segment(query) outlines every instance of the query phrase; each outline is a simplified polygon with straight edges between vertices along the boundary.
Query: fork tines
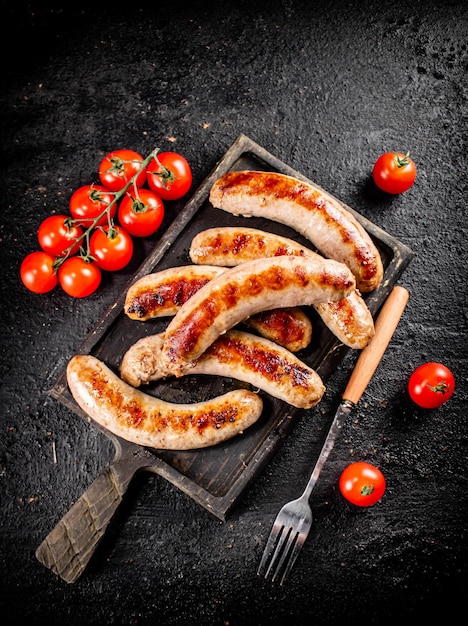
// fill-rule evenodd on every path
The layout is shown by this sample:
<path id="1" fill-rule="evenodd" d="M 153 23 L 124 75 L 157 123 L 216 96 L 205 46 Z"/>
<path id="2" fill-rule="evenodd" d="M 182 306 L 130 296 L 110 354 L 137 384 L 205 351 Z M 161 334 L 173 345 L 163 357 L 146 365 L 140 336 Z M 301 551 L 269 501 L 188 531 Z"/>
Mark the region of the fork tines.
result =
<path id="1" fill-rule="evenodd" d="M 257 573 L 260 577 L 265 570 L 264 576 L 267 580 L 270 576 L 273 583 L 279 577 L 280 579 L 280 584 L 283 585 L 300 551 L 305 540 L 306 536 L 290 526 L 286 526 L 277 520 L 274 524 L 272 529 L 259 566 Z M 273 552 L 273 555 L 270 561 L 268 560 Z"/>

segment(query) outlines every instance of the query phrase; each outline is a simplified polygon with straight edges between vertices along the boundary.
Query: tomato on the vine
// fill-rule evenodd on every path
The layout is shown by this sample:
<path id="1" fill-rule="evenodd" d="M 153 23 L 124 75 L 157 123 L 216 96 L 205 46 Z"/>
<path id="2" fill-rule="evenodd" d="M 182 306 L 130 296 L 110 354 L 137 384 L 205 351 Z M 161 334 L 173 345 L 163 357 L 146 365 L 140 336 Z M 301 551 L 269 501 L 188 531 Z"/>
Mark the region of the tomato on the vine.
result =
<path id="1" fill-rule="evenodd" d="M 103 225 L 108 223 L 109 217 L 114 218 L 117 208 L 115 203 L 106 214 L 106 209 L 114 199 L 113 193 L 99 185 L 92 184 L 90 185 L 85 185 L 77 189 L 72 195 L 69 203 L 71 216 L 86 228 L 90 227 L 95 219 L 100 215 L 103 214 L 95 225 Z"/>
<path id="2" fill-rule="evenodd" d="M 118 219 L 121 225 L 132 235 L 139 237 L 145 237 L 154 234 L 161 225 L 164 217 L 164 204 L 158 195 L 153 191 L 146 189 L 139 189 L 136 196 L 133 190 L 128 190 L 120 204 L 118 211 Z"/>
<path id="3" fill-rule="evenodd" d="M 52 215 L 43 220 L 38 229 L 38 240 L 42 250 L 55 257 L 67 255 L 71 256 L 79 251 L 81 243 L 78 239 L 83 235 L 83 229 L 78 225 L 74 224 L 73 220 L 69 216 L 63 215 Z"/>
<path id="4" fill-rule="evenodd" d="M 148 166 L 147 171 L 147 179 L 149 187 L 155 192 L 164 200 L 175 200 L 180 198 L 188 192 L 192 183 L 192 172 L 189 164 L 183 155 L 173 152 L 162 152 L 153 159 Z"/>
<path id="5" fill-rule="evenodd" d="M 20 267 L 20 277 L 25 287 L 29 290 L 36 293 L 47 293 L 57 286 L 58 280 L 54 265 L 55 260 L 53 256 L 43 251 L 36 251 L 27 255 L 23 260 Z"/>
<path id="6" fill-rule="evenodd" d="M 129 263 L 133 254 L 133 241 L 130 235 L 121 226 L 113 226 L 109 227 L 100 227 L 95 230 L 91 236 L 89 245 L 90 253 L 99 267 L 104 270 L 111 271 L 116 271 L 121 269 Z"/>
<path id="7" fill-rule="evenodd" d="M 358 506 L 364 507 L 373 505 L 381 499 L 386 489 L 386 481 L 384 476 L 380 469 L 369 463 L 365 462 L 356 462 L 347 466 L 343 471 L 339 480 L 339 487 L 342 494 L 348 501 Z"/>
<path id="8" fill-rule="evenodd" d="M 409 156 L 409 151 L 406 155 L 400 152 L 386 152 L 377 159 L 373 168 L 373 177 L 377 186 L 384 191 L 391 194 L 399 194 L 409 189 L 415 181 L 416 175 L 416 166 L 413 160 Z"/>
<path id="9" fill-rule="evenodd" d="M 414 403 L 423 408 L 430 409 L 437 408 L 446 402 L 452 397 L 455 387 L 455 381 L 454 376 L 450 369 L 441 363 L 435 362 L 428 362 L 418 367 L 411 375 L 408 382 L 408 391 L 410 396 Z"/>
<path id="10" fill-rule="evenodd" d="M 142 156 L 136 151 L 124 149 L 109 152 L 101 161 L 98 172 L 101 183 L 108 189 L 112 191 L 120 191 L 140 169 L 144 160 Z M 144 168 L 137 177 L 135 183 L 137 187 L 143 186 L 146 182 L 146 168 Z"/>
<path id="11" fill-rule="evenodd" d="M 97 264 L 80 256 L 75 256 L 67 259 L 59 266 L 58 273 L 58 279 L 61 287 L 70 296 L 77 298 L 87 297 L 97 290 L 101 282 L 102 276 L 101 271 Z"/>

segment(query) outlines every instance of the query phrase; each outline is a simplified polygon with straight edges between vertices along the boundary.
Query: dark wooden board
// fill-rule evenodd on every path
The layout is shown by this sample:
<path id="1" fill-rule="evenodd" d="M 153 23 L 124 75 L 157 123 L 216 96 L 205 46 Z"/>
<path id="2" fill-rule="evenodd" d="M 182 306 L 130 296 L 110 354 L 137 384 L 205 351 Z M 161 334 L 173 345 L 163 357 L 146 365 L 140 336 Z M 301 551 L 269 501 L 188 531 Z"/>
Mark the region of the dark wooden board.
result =
<path id="1" fill-rule="evenodd" d="M 280 234 L 312 247 L 310 243 L 288 227 L 264 219 L 236 217 L 212 207 L 208 199 L 210 189 L 215 180 L 228 171 L 248 169 L 277 171 L 311 182 L 244 135 L 240 135 L 199 188 L 130 281 L 127 286 L 105 313 L 79 349 L 80 354 L 94 354 L 118 373 L 122 357 L 128 348 L 141 337 L 163 331 L 169 322 L 167 318 L 142 322 L 131 320 L 124 314 L 123 307 L 128 286 L 143 275 L 169 267 L 190 264 L 188 253 L 192 239 L 200 231 L 216 226 L 245 225 Z M 225 520 L 240 496 L 272 456 L 282 440 L 294 426 L 301 411 L 261 392 L 265 410 L 258 422 L 243 434 L 223 444 L 200 450 L 175 452 L 171 451 L 151 450 L 155 462 L 147 469 L 161 475 L 190 496 L 221 520 Z M 384 279 L 379 289 L 364 297 L 373 315 L 378 311 L 414 255 L 409 248 L 344 204 L 346 209 L 355 215 L 372 237 L 381 254 L 385 270 Z M 232 389 L 249 386 L 231 379 L 216 377 L 190 375 L 178 379 L 162 381 L 145 386 L 144 391 L 172 402 L 196 402 L 211 398 Z M 316 370 L 326 382 L 349 349 L 339 342 L 328 330 L 312 308 L 304 307 L 313 322 L 313 338 L 309 348 L 297 354 L 301 359 Z M 50 391 L 51 395 L 89 422 L 88 418 L 75 403 L 69 392 L 64 370 Z M 114 442 L 119 448 L 119 440 L 111 433 L 104 431 Z"/>

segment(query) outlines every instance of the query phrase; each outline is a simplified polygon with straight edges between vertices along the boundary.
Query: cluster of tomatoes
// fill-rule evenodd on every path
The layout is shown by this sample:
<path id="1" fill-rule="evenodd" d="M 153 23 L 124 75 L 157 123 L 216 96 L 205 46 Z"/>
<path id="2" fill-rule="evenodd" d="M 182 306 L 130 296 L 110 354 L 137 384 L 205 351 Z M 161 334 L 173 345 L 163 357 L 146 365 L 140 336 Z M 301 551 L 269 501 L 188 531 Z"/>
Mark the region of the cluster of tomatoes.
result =
<path id="1" fill-rule="evenodd" d="M 121 149 L 107 154 L 100 163 L 98 172 L 99 184 L 84 185 L 73 193 L 69 202 L 69 215 L 51 215 L 40 224 L 38 231 L 38 240 L 41 250 L 30 253 L 24 258 L 20 268 L 20 277 L 26 288 L 36 293 L 47 293 L 59 284 L 68 295 L 78 298 L 86 297 L 95 292 L 101 283 L 102 271 L 117 271 L 124 268 L 132 259 L 134 248 L 134 237 L 146 237 L 154 234 L 161 226 L 164 216 L 164 201 L 180 199 L 189 191 L 192 183 L 192 171 L 186 159 L 178 153 L 153 151 L 146 159 L 133 150 Z"/>

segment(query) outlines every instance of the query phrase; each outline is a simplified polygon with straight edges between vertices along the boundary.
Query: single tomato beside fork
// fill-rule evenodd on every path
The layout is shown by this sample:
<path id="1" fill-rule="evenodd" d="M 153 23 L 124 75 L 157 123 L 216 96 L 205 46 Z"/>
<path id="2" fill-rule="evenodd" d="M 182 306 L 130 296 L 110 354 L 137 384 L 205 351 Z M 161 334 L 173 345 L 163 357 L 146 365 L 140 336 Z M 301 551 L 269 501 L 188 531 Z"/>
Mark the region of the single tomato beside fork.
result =
<path id="1" fill-rule="evenodd" d="M 386 489 L 386 481 L 382 472 L 376 467 L 366 462 L 356 462 L 347 466 L 343 471 L 340 477 L 339 483 L 339 487 L 342 494 L 348 501 L 355 505 L 363 507 L 373 505 L 381 499 Z"/>

